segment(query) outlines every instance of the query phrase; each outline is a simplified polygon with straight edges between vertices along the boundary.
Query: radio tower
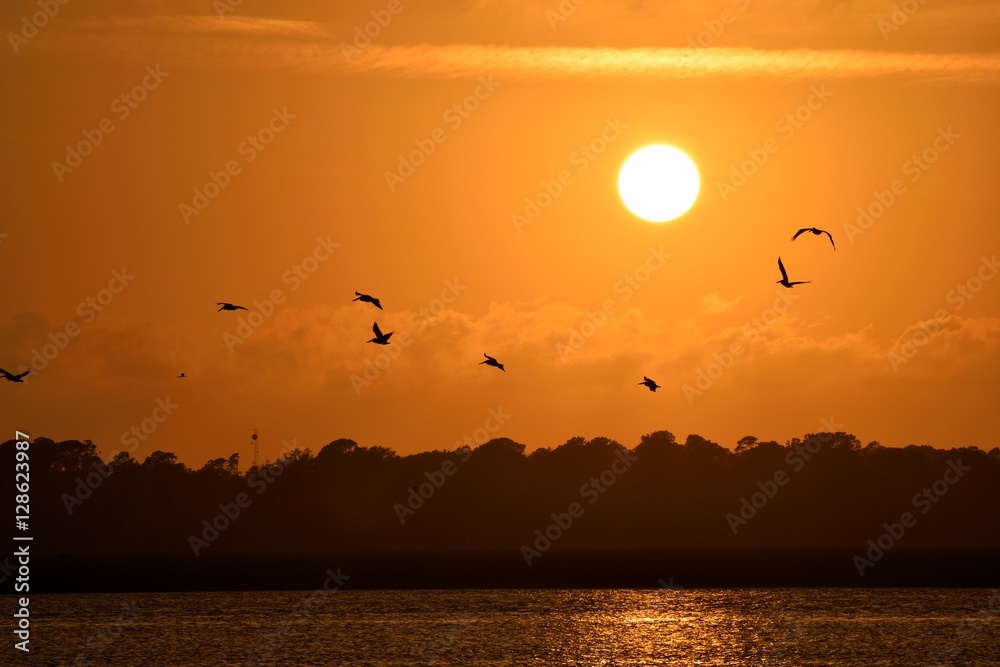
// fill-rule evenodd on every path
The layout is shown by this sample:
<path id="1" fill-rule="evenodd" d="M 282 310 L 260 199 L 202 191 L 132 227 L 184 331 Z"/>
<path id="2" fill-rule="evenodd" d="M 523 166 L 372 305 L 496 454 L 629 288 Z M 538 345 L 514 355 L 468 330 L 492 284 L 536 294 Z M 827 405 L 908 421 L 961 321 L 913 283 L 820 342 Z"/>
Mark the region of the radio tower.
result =
<path id="1" fill-rule="evenodd" d="M 253 452 L 254 456 L 253 461 L 253 467 L 256 468 L 258 467 L 258 433 L 259 429 L 255 428 L 251 437 L 253 448 Z"/>

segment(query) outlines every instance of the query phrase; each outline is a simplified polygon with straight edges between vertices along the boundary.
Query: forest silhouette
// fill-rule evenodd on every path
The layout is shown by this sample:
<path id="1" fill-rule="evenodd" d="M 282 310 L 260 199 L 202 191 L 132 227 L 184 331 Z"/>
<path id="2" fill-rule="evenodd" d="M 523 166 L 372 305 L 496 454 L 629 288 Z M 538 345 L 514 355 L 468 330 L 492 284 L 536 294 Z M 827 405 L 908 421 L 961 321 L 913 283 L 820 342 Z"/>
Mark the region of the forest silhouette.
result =
<path id="1" fill-rule="evenodd" d="M 810 433 L 782 444 L 746 436 L 732 450 L 693 434 L 680 444 L 669 431 L 656 431 L 630 449 L 610 439 L 574 437 L 560 446 L 526 452 L 526 445 L 499 437 L 478 446 L 400 456 L 386 447 L 365 447 L 346 439 L 334 440 L 317 452 L 288 447 L 278 459 L 241 471 L 238 455 L 211 460 L 196 471 L 179 462 L 174 454 L 156 450 L 140 462 L 124 452 L 105 462 L 92 441 L 34 439 L 31 445 L 31 521 L 35 552 L 63 563 L 75 556 L 155 555 L 185 559 L 242 558 L 255 554 L 382 553 L 501 553 L 509 567 L 526 569 L 563 562 L 552 555 L 574 553 L 831 549 L 860 554 L 907 511 L 916 522 L 893 541 L 906 549 L 983 550 L 995 554 L 1000 547 L 1000 448 L 963 447 L 946 450 L 920 445 L 894 448 L 862 443 L 850 433 Z M 15 441 L 0 444 L 0 462 L 14 470 Z M 0 491 L 13 508 L 13 475 L 4 475 Z"/>

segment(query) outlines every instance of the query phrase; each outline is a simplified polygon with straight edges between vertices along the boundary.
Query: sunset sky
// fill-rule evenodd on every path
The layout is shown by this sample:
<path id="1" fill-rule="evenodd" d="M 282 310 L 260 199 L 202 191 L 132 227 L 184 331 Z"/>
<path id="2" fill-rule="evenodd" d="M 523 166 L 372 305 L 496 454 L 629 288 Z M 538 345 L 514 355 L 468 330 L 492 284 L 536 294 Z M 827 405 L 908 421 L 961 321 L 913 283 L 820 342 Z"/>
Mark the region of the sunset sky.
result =
<path id="1" fill-rule="evenodd" d="M 12 373 L 34 368 L 24 384 L 0 383 L 0 440 L 20 431 L 56 439 L 92 439 L 106 456 L 137 426 L 136 459 L 163 448 L 193 467 L 237 451 L 250 462 L 249 434 L 260 428 L 262 459 L 278 456 L 283 440 L 316 450 L 339 436 L 408 453 L 453 447 L 477 433 L 510 437 L 534 449 L 579 436 L 609 436 L 630 447 L 651 430 L 699 434 L 731 448 L 745 434 L 781 441 L 830 426 L 888 445 L 1000 445 L 1000 263 L 1000 131 L 1000 3 L 935 2 L 724 0 L 713 2 L 571 0 L 119 1 L 40 3 L 18 0 L 0 7 L 5 44 L 0 50 L 2 168 L 0 366 Z M 671 223 L 646 223 L 624 208 L 616 187 L 620 166 L 638 148 L 659 143 L 677 146 L 698 165 L 702 191 L 691 210 Z M 790 242 L 795 230 L 812 225 L 831 231 L 838 247 L 810 234 Z M 780 254 L 792 280 L 814 281 L 788 291 L 776 284 Z M 395 337 L 386 348 L 367 344 L 375 320 Z M 380 297 L 385 311 L 351 300 L 356 290 Z M 215 312 L 223 300 L 265 313 Z M 505 364 L 505 372 L 479 364 L 485 351 Z M 663 386 L 655 395 L 637 384 L 645 374 Z M 166 419 L 143 434 L 153 414 Z"/>

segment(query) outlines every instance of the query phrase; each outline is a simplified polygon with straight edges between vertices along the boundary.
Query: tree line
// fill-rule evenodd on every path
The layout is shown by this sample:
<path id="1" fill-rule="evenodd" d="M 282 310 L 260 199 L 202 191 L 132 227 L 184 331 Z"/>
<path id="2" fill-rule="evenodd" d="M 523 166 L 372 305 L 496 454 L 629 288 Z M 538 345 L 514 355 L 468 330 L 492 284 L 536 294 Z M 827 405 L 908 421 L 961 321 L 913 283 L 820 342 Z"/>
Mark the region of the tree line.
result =
<path id="1" fill-rule="evenodd" d="M 324 550 L 517 549 L 534 544 L 552 523 L 561 526 L 551 548 L 634 550 L 745 547 L 792 548 L 862 547 L 909 511 L 915 522 L 903 538 L 908 547 L 1000 548 L 1000 448 L 961 447 L 946 450 L 924 445 L 890 448 L 841 432 L 812 433 L 781 443 L 745 436 L 731 449 L 694 434 L 681 443 L 668 431 L 656 431 L 630 449 L 610 439 L 574 437 L 560 446 L 526 452 L 525 444 L 499 437 L 478 446 L 401 455 L 386 447 L 366 447 L 346 439 L 335 440 L 318 450 L 292 449 L 258 467 L 241 470 L 238 455 L 210 460 L 197 470 L 184 465 L 171 452 L 155 451 L 141 461 L 124 452 L 105 462 L 92 441 L 35 439 L 30 448 L 30 510 L 35 549 L 54 554 L 109 552 L 308 552 Z M 14 471 L 15 441 L 0 444 L 3 470 Z M 14 478 L 12 471 L 0 479 L 0 490 L 13 512 Z"/>

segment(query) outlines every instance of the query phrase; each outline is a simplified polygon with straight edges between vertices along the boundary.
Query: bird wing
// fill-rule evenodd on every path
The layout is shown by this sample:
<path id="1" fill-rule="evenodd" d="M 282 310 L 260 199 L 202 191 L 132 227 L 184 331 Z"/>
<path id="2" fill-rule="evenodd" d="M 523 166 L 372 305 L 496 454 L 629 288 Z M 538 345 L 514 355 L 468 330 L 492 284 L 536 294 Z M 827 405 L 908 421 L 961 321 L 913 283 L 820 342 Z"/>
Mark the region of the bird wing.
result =
<path id="1" fill-rule="evenodd" d="M 235 308 L 237 309 L 241 309 L 247 311 L 248 309 L 244 307 L 240 306 L 236 306 Z"/>
<path id="2" fill-rule="evenodd" d="M 836 248 L 832 235 L 829 231 L 824 231 L 824 232 L 829 238 L 834 248 L 835 250 Z"/>
<path id="3" fill-rule="evenodd" d="M 644 376 L 644 383 L 647 382 L 651 382 L 650 378 L 649 378 L 646 376 Z"/>
<path id="4" fill-rule="evenodd" d="M 13 375 L 7 371 L 1 368 L 0 369 L 0 374 L 1 374 L 6 377 L 13 377 Z"/>
<path id="5" fill-rule="evenodd" d="M 355 295 L 361 297 L 359 296 L 363 296 L 361 292 L 355 291 Z"/>
<path id="6" fill-rule="evenodd" d="M 373 299 L 372 303 L 378 308 L 381 310 L 383 309 L 380 303 L 380 300 L 376 298 L 377 299 Z"/>
<path id="7" fill-rule="evenodd" d="M 803 228 L 799 230 L 795 233 L 795 235 L 790 239 L 794 241 L 798 236 L 805 232 L 810 231 L 809 228 Z"/>
<path id="8" fill-rule="evenodd" d="M 216 305 L 224 306 L 228 306 L 232 304 L 230 304 L 225 302 L 216 302 Z"/>
<path id="9" fill-rule="evenodd" d="M 373 331 L 376 337 L 381 339 L 383 335 L 376 321 L 373 325 Z"/>
<path id="10" fill-rule="evenodd" d="M 788 280 L 787 273 L 779 256 L 778 261 L 778 263 L 779 269 L 782 275 L 783 280 L 786 281 Z"/>
<path id="11" fill-rule="evenodd" d="M 496 361 L 495 358 L 492 357 L 484 353 L 484 357 L 489 361 Z"/>
<path id="12" fill-rule="evenodd" d="M 791 282 L 789 283 L 790 285 L 807 284 L 811 282 L 812 281 L 794 281 L 796 282 Z"/>
<path id="13" fill-rule="evenodd" d="M 28 370 L 15 376 L 17 378 L 22 378 L 26 376 L 31 372 L 30 369 Z"/>

